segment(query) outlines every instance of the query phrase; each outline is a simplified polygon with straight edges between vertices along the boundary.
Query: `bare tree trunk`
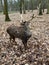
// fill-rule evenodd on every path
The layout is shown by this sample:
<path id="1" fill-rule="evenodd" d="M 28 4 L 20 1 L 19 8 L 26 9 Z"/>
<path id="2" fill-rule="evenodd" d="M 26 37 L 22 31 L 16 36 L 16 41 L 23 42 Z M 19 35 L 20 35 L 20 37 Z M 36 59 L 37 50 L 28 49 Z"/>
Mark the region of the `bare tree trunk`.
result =
<path id="1" fill-rule="evenodd" d="M 30 0 L 31 4 L 31 9 L 33 12 L 33 0 Z"/>
<path id="2" fill-rule="evenodd" d="M 23 13 L 25 14 L 26 13 L 25 8 L 25 0 L 23 0 Z"/>
<path id="3" fill-rule="evenodd" d="M 20 11 L 21 15 L 23 12 L 25 15 L 25 1 L 24 0 L 20 0 Z"/>
<path id="4" fill-rule="evenodd" d="M 41 2 L 39 5 L 39 15 L 42 15 L 42 11 Z"/>
<path id="5" fill-rule="evenodd" d="M 22 0 L 20 0 L 20 14 L 22 14 Z"/>
<path id="6" fill-rule="evenodd" d="M 2 0 L 1 1 L 1 11 L 3 11 L 3 7 Z"/>
<path id="7" fill-rule="evenodd" d="M 30 9 L 29 6 L 29 0 L 28 3 L 28 9 L 27 7 L 28 11 L 28 13 Z"/>
<path id="8" fill-rule="evenodd" d="M 10 19 L 8 13 L 8 5 L 7 0 L 4 0 L 4 11 L 5 17 L 5 21 L 10 21 Z"/>
<path id="9" fill-rule="evenodd" d="M 47 14 L 49 14 L 49 0 L 47 0 Z"/>

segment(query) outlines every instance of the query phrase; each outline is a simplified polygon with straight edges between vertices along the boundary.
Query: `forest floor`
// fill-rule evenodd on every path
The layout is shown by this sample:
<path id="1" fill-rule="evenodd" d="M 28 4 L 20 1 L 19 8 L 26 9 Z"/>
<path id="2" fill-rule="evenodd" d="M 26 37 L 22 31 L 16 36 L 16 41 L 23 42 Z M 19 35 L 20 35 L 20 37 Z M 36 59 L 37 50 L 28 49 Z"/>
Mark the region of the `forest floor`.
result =
<path id="1" fill-rule="evenodd" d="M 27 45 L 28 45 L 28 49 L 26 50 L 24 50 L 24 47 L 21 40 L 17 39 L 16 38 L 17 44 L 13 43 L 10 43 L 9 40 L 9 36 L 6 31 L 7 27 L 13 24 L 19 26 L 20 24 L 20 14 L 18 13 L 9 14 L 11 21 L 10 22 L 6 22 L 4 21 L 5 17 L 4 15 L 0 14 L 0 65 L 49 65 L 49 14 L 44 13 L 44 14 L 40 16 L 36 14 L 38 14 L 38 12 L 37 11 L 33 11 L 33 13 L 30 11 L 31 12 L 26 12 L 28 13 L 23 15 L 24 20 L 29 20 L 31 17 L 34 12 L 35 17 L 31 20 L 33 21 L 30 21 L 31 25 L 30 23 L 30 29 L 32 33 L 32 37 L 28 40 Z M 20 48 L 21 46 L 21 50 Z"/>

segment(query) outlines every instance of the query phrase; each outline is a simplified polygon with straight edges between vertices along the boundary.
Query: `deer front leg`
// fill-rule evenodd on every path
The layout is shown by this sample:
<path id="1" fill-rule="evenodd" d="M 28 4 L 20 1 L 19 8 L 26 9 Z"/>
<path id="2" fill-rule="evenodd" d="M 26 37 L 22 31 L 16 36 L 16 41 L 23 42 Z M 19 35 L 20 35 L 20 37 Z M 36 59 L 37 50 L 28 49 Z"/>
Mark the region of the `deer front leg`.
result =
<path id="1" fill-rule="evenodd" d="M 12 38 L 13 37 L 8 38 L 10 39 L 10 43 L 12 39 Z"/>
<path id="2" fill-rule="evenodd" d="M 27 49 L 27 42 L 23 41 L 22 41 L 24 45 L 25 49 L 26 51 Z"/>

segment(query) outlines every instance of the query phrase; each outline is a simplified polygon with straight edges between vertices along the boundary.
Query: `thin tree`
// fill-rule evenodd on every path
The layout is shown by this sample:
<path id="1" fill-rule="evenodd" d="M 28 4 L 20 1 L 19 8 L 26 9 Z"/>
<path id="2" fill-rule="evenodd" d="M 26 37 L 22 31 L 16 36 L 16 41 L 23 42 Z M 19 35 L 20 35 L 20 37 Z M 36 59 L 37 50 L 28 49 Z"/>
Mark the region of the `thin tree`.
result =
<path id="1" fill-rule="evenodd" d="M 47 14 L 49 14 L 49 0 L 47 0 Z"/>
<path id="2" fill-rule="evenodd" d="M 29 13 L 30 8 L 29 5 L 30 5 L 29 0 L 28 1 L 28 7 L 27 8 Z"/>
<path id="3" fill-rule="evenodd" d="M 42 15 L 42 0 L 38 0 L 39 4 L 39 15 Z"/>
<path id="4" fill-rule="evenodd" d="M 9 4 L 10 10 L 11 12 L 13 9 L 13 0 L 9 0 L 10 6 Z"/>
<path id="5" fill-rule="evenodd" d="M 42 9 L 44 13 L 45 5 L 44 0 L 42 0 Z"/>
<path id="6" fill-rule="evenodd" d="M 1 11 L 3 11 L 3 5 L 2 0 L 1 1 Z"/>
<path id="7" fill-rule="evenodd" d="M 22 0 L 19 1 L 20 7 L 19 5 L 20 9 L 20 13 L 22 14 Z"/>
<path id="8" fill-rule="evenodd" d="M 4 11 L 5 17 L 5 21 L 10 21 L 10 19 L 8 13 L 8 5 L 7 0 L 4 0 Z"/>
<path id="9" fill-rule="evenodd" d="M 22 13 L 20 14 L 25 13 L 25 1 L 24 0 L 20 0 L 20 13 Z"/>
<path id="10" fill-rule="evenodd" d="M 23 0 L 23 13 L 25 14 L 26 13 L 25 8 L 25 0 Z"/>
<path id="11" fill-rule="evenodd" d="M 31 9 L 33 12 L 33 0 L 30 0 L 31 5 Z"/>
<path id="12" fill-rule="evenodd" d="M 42 15 L 42 7 L 40 6 L 42 6 L 40 2 L 39 7 L 39 15 Z"/>

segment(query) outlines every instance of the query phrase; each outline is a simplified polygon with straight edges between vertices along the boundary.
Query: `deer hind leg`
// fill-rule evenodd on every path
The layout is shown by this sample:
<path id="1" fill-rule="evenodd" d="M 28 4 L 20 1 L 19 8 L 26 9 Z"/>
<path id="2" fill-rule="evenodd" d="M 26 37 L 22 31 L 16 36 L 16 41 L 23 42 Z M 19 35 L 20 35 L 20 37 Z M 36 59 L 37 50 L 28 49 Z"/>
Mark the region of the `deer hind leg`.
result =
<path id="1" fill-rule="evenodd" d="M 16 46 L 17 44 L 16 40 L 15 42 L 15 37 L 13 37 L 13 41 Z"/>
<path id="2" fill-rule="evenodd" d="M 27 50 L 27 43 L 24 44 L 25 50 Z"/>
<path id="3" fill-rule="evenodd" d="M 10 36 L 9 40 L 10 38 L 10 42 L 12 42 L 12 39 L 14 43 L 15 39 L 13 36 Z"/>
<path id="4" fill-rule="evenodd" d="M 12 48 L 12 43 L 11 45 L 12 41 L 13 38 L 10 36 L 9 39 L 10 39 L 9 44 L 9 48 L 11 46 Z"/>
<path id="5" fill-rule="evenodd" d="M 13 37 L 13 42 L 15 42 L 15 37 Z"/>

